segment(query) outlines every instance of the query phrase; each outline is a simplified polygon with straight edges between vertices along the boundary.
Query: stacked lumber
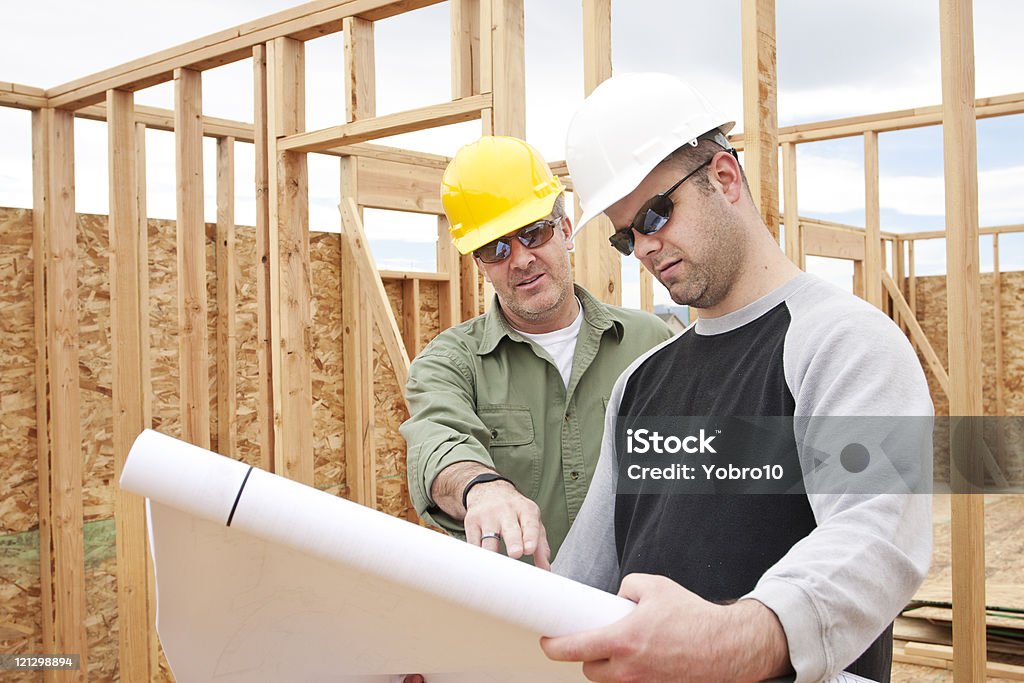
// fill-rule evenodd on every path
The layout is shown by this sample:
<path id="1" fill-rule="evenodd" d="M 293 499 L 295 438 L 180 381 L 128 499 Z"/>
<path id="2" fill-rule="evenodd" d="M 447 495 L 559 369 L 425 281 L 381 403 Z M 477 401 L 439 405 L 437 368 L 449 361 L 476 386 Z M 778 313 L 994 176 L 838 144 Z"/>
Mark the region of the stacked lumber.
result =
<path id="1" fill-rule="evenodd" d="M 951 591 L 947 588 L 930 587 L 921 589 L 894 624 L 894 661 L 946 669 L 952 669 L 952 612 Z M 986 676 L 1024 681 L 1024 585 L 991 585 L 986 585 L 986 627 L 987 655 Z"/>

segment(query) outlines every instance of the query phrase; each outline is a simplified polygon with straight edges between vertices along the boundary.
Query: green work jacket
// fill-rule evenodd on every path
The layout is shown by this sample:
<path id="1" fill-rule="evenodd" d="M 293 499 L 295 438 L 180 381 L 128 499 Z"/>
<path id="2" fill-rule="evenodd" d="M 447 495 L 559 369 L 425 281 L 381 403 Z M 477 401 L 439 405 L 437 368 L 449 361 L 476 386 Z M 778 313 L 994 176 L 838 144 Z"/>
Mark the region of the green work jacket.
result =
<path id="1" fill-rule="evenodd" d="M 553 361 L 543 348 L 510 328 L 496 300 L 485 314 L 442 332 L 413 361 L 406 390 L 411 417 L 399 428 L 408 445 L 408 477 L 412 501 L 421 517 L 460 537 L 464 535 L 463 525 L 435 506 L 430 494 L 433 480 L 443 468 L 460 461 L 477 461 L 508 477 L 519 491 L 538 504 L 554 558 L 584 499 L 598 459 L 602 439 L 604 414 L 614 382 L 625 368 L 642 353 L 673 335 L 667 325 L 651 314 L 602 304 L 577 284 L 575 291 L 583 306 L 584 318 L 577 341 L 568 389 Z"/>

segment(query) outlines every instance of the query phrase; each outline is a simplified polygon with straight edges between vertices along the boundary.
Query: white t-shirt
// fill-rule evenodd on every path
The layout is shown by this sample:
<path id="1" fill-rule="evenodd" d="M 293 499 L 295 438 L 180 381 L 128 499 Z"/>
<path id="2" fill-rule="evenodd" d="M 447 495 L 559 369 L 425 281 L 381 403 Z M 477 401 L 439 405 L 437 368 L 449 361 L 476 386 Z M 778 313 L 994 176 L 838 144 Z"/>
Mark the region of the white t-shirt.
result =
<path id="1" fill-rule="evenodd" d="M 549 355 L 560 372 L 567 390 L 571 375 L 574 353 L 576 344 L 583 319 L 583 309 L 578 297 L 579 312 L 575 320 L 567 327 L 547 333 L 531 334 L 519 331 L 522 336 L 531 340 L 540 345 Z"/>

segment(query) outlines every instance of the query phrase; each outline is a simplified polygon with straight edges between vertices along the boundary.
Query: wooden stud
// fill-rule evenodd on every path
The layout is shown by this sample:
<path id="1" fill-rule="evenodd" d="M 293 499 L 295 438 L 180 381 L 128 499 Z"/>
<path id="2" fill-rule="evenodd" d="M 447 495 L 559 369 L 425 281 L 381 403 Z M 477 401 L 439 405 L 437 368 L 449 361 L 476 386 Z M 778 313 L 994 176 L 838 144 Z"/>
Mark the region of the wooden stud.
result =
<path id="1" fill-rule="evenodd" d="M 870 132 L 864 133 L 864 152 L 866 216 L 865 241 L 865 299 L 874 306 L 882 309 L 882 287 L 881 283 L 882 261 L 882 247 L 880 235 L 879 169 L 877 133 Z"/>
<path id="2" fill-rule="evenodd" d="M 373 324 L 364 317 L 371 305 L 359 273 L 358 257 L 344 237 L 341 241 L 345 400 L 346 466 L 349 494 L 352 499 L 371 508 L 376 508 L 377 502 L 374 389 L 375 375 L 373 361 L 374 343 Z M 345 36 L 346 121 L 352 123 L 373 118 L 375 114 L 375 96 L 373 26 L 359 21 L 347 21 Z M 353 198 L 358 204 L 364 169 L 356 157 L 341 160 L 341 198 Z M 373 181 L 367 172 L 367 182 Z M 362 207 L 357 213 L 362 219 Z"/>
<path id="3" fill-rule="evenodd" d="M 804 268 L 800 223 L 797 200 L 797 151 L 794 143 L 784 143 L 782 147 L 783 155 L 784 221 L 785 229 L 785 251 L 790 260 L 800 268 Z"/>
<path id="4" fill-rule="evenodd" d="M 36 432 L 38 474 L 38 519 L 42 648 L 48 652 L 55 652 L 55 618 L 52 567 L 52 529 L 50 517 L 51 494 L 49 419 L 49 388 L 47 318 L 47 292 L 48 234 L 51 224 L 47 221 L 51 188 L 50 147 L 53 134 L 53 110 L 40 109 L 32 112 L 33 228 L 32 258 L 33 266 L 33 294 L 35 369 Z"/>
<path id="5" fill-rule="evenodd" d="M 609 246 L 608 239 L 615 229 L 605 215 L 600 215 L 575 236 L 575 280 L 596 298 L 606 303 L 617 305 L 622 304 L 622 259 L 618 252 Z M 611 0 L 583 0 L 584 94 L 588 95 L 612 74 L 611 43 Z"/>
<path id="6" fill-rule="evenodd" d="M 42 597 L 44 643 L 52 652 L 82 654 L 81 667 L 78 671 L 46 672 L 43 680 L 85 681 L 88 668 L 85 591 L 79 374 L 78 278 L 74 189 L 74 121 L 71 112 L 51 109 L 33 111 L 34 228 L 38 234 L 33 245 L 46 250 L 37 256 L 35 281 L 43 284 L 36 294 L 45 301 L 45 327 L 37 324 L 37 341 L 40 331 L 45 340 L 47 375 L 41 398 L 47 402 L 48 421 L 37 428 L 48 446 L 40 459 L 40 549 L 42 586 L 48 593 Z"/>
<path id="7" fill-rule="evenodd" d="M 480 275 L 473 254 L 461 255 L 459 261 L 460 273 L 459 277 L 461 309 L 461 320 L 466 321 L 480 315 L 484 308 L 490 305 L 490 300 L 481 301 L 479 282 Z"/>
<path id="8" fill-rule="evenodd" d="M 917 308 L 916 300 L 917 298 L 917 289 L 915 263 L 915 241 L 911 240 L 908 244 L 908 261 L 907 265 L 908 271 L 908 287 L 909 291 L 908 302 L 911 316 L 916 320 Z"/>
<path id="9" fill-rule="evenodd" d="M 491 88 L 493 92 L 493 126 L 491 134 L 525 138 L 525 57 L 524 34 L 524 0 L 491 0 Z"/>
<path id="10" fill-rule="evenodd" d="M 996 396 L 996 415 L 1002 417 L 1005 413 L 1005 393 L 1004 360 L 1002 289 L 1002 280 L 1000 268 L 999 235 L 995 234 L 993 238 L 993 299 L 994 307 L 993 316 Z M 1002 432 L 1001 424 L 998 428 L 1001 437 Z"/>
<path id="11" fill-rule="evenodd" d="M 357 121 L 350 123 L 310 132 L 286 134 L 276 142 L 280 151 L 306 152 L 320 152 L 342 145 L 349 145 L 370 140 L 478 119 L 484 109 L 491 105 L 491 96 L 484 94 L 463 99 Z"/>
<path id="12" fill-rule="evenodd" d="M 312 326 L 311 285 L 308 215 L 308 174 L 306 154 L 281 150 L 280 139 L 284 136 L 300 134 L 304 127 L 304 44 L 291 38 L 278 38 L 268 45 L 268 132 L 273 154 L 268 156 L 270 200 L 269 209 L 271 272 L 271 305 L 274 324 L 274 366 L 275 444 L 282 444 L 275 451 L 275 472 L 306 484 L 313 485 L 311 345 Z"/>
<path id="13" fill-rule="evenodd" d="M 276 459 L 275 441 L 276 431 L 274 380 L 275 369 L 273 339 L 273 323 L 271 259 L 271 236 L 269 209 L 270 198 L 269 179 L 270 138 L 268 129 L 267 52 L 265 45 L 258 45 L 253 48 L 254 88 L 254 125 L 256 242 L 257 360 L 259 376 L 257 404 L 257 417 L 259 424 L 259 463 L 264 470 L 273 472 Z"/>
<path id="14" fill-rule="evenodd" d="M 216 226 L 217 363 L 218 452 L 229 457 L 237 457 L 238 428 L 237 423 L 237 377 L 238 373 L 237 352 L 236 312 L 237 305 L 236 284 L 238 277 L 235 250 L 234 186 L 235 182 L 234 138 L 228 137 L 217 140 L 217 222 Z"/>
<path id="15" fill-rule="evenodd" d="M 641 264 L 639 267 L 640 291 L 640 306 L 641 310 L 654 313 L 654 282 L 652 274 Z"/>
<path id="16" fill-rule="evenodd" d="M 140 307 L 139 318 L 143 333 L 142 356 L 142 407 L 144 428 L 153 428 L 152 412 L 153 391 L 151 373 L 150 326 L 149 310 L 150 306 L 148 244 L 149 225 L 147 216 L 146 124 L 139 122 L 136 115 L 136 143 L 137 208 L 138 226 Z M 154 568 L 151 555 L 146 552 L 148 598 L 149 648 L 149 680 L 156 680 L 160 675 L 160 648 L 159 639 L 151 636 L 156 632 L 156 585 Z"/>
<path id="17" fill-rule="evenodd" d="M 906 299 L 906 283 L 904 271 L 905 271 L 905 257 L 904 240 L 898 238 L 892 241 L 894 256 L 894 266 L 895 272 L 894 277 L 901 295 Z M 899 312 L 893 312 L 893 320 L 905 331 L 905 325 Z"/>
<path id="18" fill-rule="evenodd" d="M 983 415 L 981 345 L 976 124 L 974 86 L 973 8 L 971 0 L 940 0 L 940 16 L 947 251 L 947 278 L 949 373 L 950 381 L 949 412 L 951 416 L 978 416 Z M 951 503 L 954 677 L 957 682 L 982 680 L 985 671 L 986 643 L 984 603 L 985 596 L 984 502 L 982 495 L 953 495 Z M 976 462 L 975 474 L 981 471 L 980 462 Z"/>
<path id="19" fill-rule="evenodd" d="M 341 211 L 344 238 L 351 248 L 363 286 L 369 288 L 369 303 L 372 315 L 381 333 L 386 351 L 392 363 L 398 385 L 404 387 L 407 382 L 410 361 L 402 339 L 402 335 L 368 245 L 356 204 L 350 197 L 342 198 Z"/>
<path id="20" fill-rule="evenodd" d="M 177 250 L 181 431 L 182 439 L 203 448 L 210 447 L 210 407 L 209 392 L 206 270 L 203 171 L 201 113 L 201 73 L 188 69 L 178 69 L 175 76 L 176 121 L 177 217 Z"/>
<path id="21" fill-rule="evenodd" d="M 854 294 L 862 298 L 866 298 L 865 287 L 864 262 L 862 259 L 853 260 L 853 267 L 852 286 Z M 806 254 L 811 255 L 812 253 L 809 249 Z"/>
<path id="22" fill-rule="evenodd" d="M 144 306 L 141 278 L 148 270 L 140 261 L 140 231 L 135 120 L 133 94 L 125 91 L 110 91 L 107 95 L 108 122 L 110 271 L 112 368 L 112 412 L 115 477 L 119 480 L 132 444 L 146 426 L 144 411 L 144 367 L 143 350 L 148 330 L 140 317 Z M 150 672 L 148 561 L 144 498 L 116 487 L 114 496 L 117 566 L 117 579 L 119 670 L 126 680 L 147 680 Z"/>
<path id="23" fill-rule="evenodd" d="M 778 215 L 778 140 L 775 11 L 775 0 L 742 0 L 741 6 L 744 109 L 744 155 L 746 176 L 755 201 L 768 228 L 777 242 L 779 236 Z"/>
<path id="24" fill-rule="evenodd" d="M 437 271 L 447 277 L 439 293 L 439 322 L 441 332 L 457 323 L 460 310 L 459 263 L 459 254 L 451 240 L 447 217 L 442 215 L 438 217 L 437 264 Z"/>
<path id="25" fill-rule="evenodd" d="M 954 649 L 948 645 L 925 643 L 908 642 L 904 647 L 904 653 L 909 656 L 941 660 L 939 668 L 950 668 L 949 661 L 954 658 Z M 1024 680 L 1024 667 L 996 662 L 985 662 L 985 676 L 1013 680 Z"/>
<path id="26" fill-rule="evenodd" d="M 480 14 L 481 0 L 449 0 L 451 30 L 452 92 L 453 100 L 481 93 L 481 23 Z"/>
<path id="27" fill-rule="evenodd" d="M 419 350 L 420 326 L 420 281 L 417 277 L 403 280 L 402 286 L 403 296 L 403 317 L 402 334 L 409 359 L 415 357 Z"/>
<path id="28" fill-rule="evenodd" d="M 365 290 L 366 285 L 361 282 L 357 257 L 347 240 L 341 239 L 342 263 L 341 274 L 343 330 L 346 477 L 350 500 L 375 509 L 377 504 L 373 346 L 373 324 L 364 316 L 370 305 Z M 358 167 L 356 158 L 342 158 L 341 163 L 341 199 L 354 198 L 358 184 Z"/>
<path id="29" fill-rule="evenodd" d="M 374 31 L 373 22 L 357 17 L 347 17 L 343 23 L 346 76 L 344 80 L 346 107 L 346 122 L 376 117 L 375 103 L 376 99 L 375 80 Z"/>

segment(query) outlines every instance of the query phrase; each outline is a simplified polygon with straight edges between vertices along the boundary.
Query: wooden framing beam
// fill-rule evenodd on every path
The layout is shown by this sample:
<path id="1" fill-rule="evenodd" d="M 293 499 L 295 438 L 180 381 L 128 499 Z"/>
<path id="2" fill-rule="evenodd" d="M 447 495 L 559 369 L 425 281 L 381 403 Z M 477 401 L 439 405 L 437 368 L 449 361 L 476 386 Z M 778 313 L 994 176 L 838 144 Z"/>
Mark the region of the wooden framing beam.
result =
<path id="1" fill-rule="evenodd" d="M 36 332 L 37 346 L 45 347 L 45 376 L 37 378 L 37 399 L 45 403 L 47 409 L 36 414 L 47 421 L 36 426 L 40 441 L 39 490 L 40 548 L 44 646 L 49 652 L 81 653 L 81 669 L 73 672 L 45 672 L 44 680 L 85 681 L 88 667 L 88 649 L 85 624 L 86 603 L 85 596 L 79 370 L 78 282 L 74 182 L 74 121 L 70 112 L 46 108 L 33 111 L 34 246 L 42 249 L 35 261 L 36 313 L 44 313 L 45 323 L 37 319 Z"/>
<path id="2" fill-rule="evenodd" d="M 804 254 L 802 243 L 800 221 L 798 210 L 797 177 L 797 153 L 795 143 L 783 143 L 782 147 L 783 157 L 785 251 L 790 260 L 800 268 L 804 268 Z"/>
<path id="3" fill-rule="evenodd" d="M 237 298 L 236 294 L 237 270 L 235 250 L 235 169 L 234 138 L 228 137 L 217 140 L 216 191 L 217 205 L 216 244 L 217 344 L 217 364 L 218 452 L 229 457 L 237 457 L 237 377 L 238 373 L 236 320 Z"/>
<path id="4" fill-rule="evenodd" d="M 744 97 L 744 167 L 752 195 L 770 232 L 777 241 L 779 236 L 778 203 L 778 142 L 775 13 L 775 0 L 741 0 L 743 85 Z"/>
<path id="5" fill-rule="evenodd" d="M 373 325 L 365 316 L 370 306 L 361 278 L 356 255 L 347 239 L 341 239 L 342 265 L 341 274 L 343 334 L 346 478 L 350 500 L 375 509 L 377 502 L 374 390 Z M 341 163 L 341 197 L 343 201 L 354 198 L 358 184 L 358 167 L 356 158 L 342 158 Z"/>
<path id="6" fill-rule="evenodd" d="M 257 403 L 257 419 L 259 423 L 259 451 L 261 468 L 274 472 L 275 456 L 276 416 L 274 386 L 275 369 L 273 339 L 273 323 L 271 259 L 271 236 L 269 209 L 270 199 L 269 173 L 270 137 L 268 132 L 267 51 L 263 44 L 253 47 L 254 91 L 254 180 L 255 184 L 257 335 L 257 362 L 259 377 Z"/>
<path id="7" fill-rule="evenodd" d="M 896 284 L 888 274 L 883 272 L 881 278 L 881 284 L 892 297 L 894 305 L 903 316 L 906 321 L 911 340 L 920 351 L 944 393 L 949 394 L 949 376 L 942 363 L 916 318 L 912 314 L 910 307 L 900 292 Z"/>
<path id="8" fill-rule="evenodd" d="M 947 272 L 956 276 L 947 278 L 949 373 L 950 382 L 949 411 L 950 416 L 983 416 L 981 346 L 976 121 L 974 84 L 973 5 L 972 0 L 939 0 L 940 14 L 946 219 L 947 223 Z M 982 495 L 953 495 L 951 506 L 954 678 L 957 683 L 984 679 L 986 657 L 985 596 L 984 501 Z M 976 474 L 981 472 L 980 462 L 972 462 Z"/>
<path id="9" fill-rule="evenodd" d="M 183 440 L 203 448 L 210 448 L 210 405 L 209 394 L 207 318 L 208 312 L 206 283 L 205 224 L 203 208 L 203 177 L 201 111 L 201 73 L 188 69 L 180 69 L 175 73 L 176 127 L 175 138 L 177 186 L 177 261 L 178 287 L 181 435 Z"/>
<path id="10" fill-rule="evenodd" d="M 1024 224 L 1012 224 L 1014 225 L 992 226 L 979 228 L 978 235 L 993 235 L 1019 233 L 1024 232 Z M 947 232 L 944 230 L 926 231 L 915 233 L 900 233 L 899 237 L 910 242 L 929 239 L 943 239 L 947 237 Z"/>
<path id="11" fill-rule="evenodd" d="M 439 190 L 443 173 L 441 170 L 397 162 L 357 157 L 358 172 L 357 205 L 365 207 L 440 215 L 444 213 Z M 444 240 L 450 239 L 446 233 Z"/>
<path id="12" fill-rule="evenodd" d="M 269 210 L 271 273 L 271 310 L 274 369 L 275 445 L 275 473 L 312 486 L 313 480 L 311 345 L 312 334 L 311 281 L 308 217 L 308 172 L 306 154 L 281 149 L 278 138 L 299 133 L 304 129 L 305 114 L 304 73 L 304 44 L 292 38 L 277 38 L 267 46 L 268 78 L 268 133 L 269 137 L 268 164 L 270 197 Z"/>
<path id="13" fill-rule="evenodd" d="M 894 262 L 894 279 L 901 294 L 906 300 L 905 256 L 904 241 L 898 238 L 893 240 Z M 898 312 L 894 312 L 893 319 L 901 328 L 905 330 L 905 325 L 902 320 L 902 315 Z"/>
<path id="14" fill-rule="evenodd" d="M 31 110 L 44 108 L 49 104 L 44 91 L 39 88 L 13 83 L 0 81 L 0 106 Z"/>
<path id="15" fill-rule="evenodd" d="M 622 259 L 618 252 L 610 247 L 607 239 L 615 231 L 610 221 L 602 214 L 575 236 L 574 268 L 576 281 L 600 301 L 614 305 L 622 305 Z M 587 96 L 599 85 L 612 75 L 611 34 L 611 0 L 583 0 L 584 91 Z"/>
<path id="16" fill-rule="evenodd" d="M 342 219 L 344 240 L 349 244 L 356 262 L 359 276 L 364 286 L 369 288 L 369 296 L 371 313 L 381 333 L 386 351 L 391 362 L 399 385 L 404 387 L 407 382 L 410 361 L 403 342 L 402 335 L 379 274 L 376 269 L 355 203 L 351 197 L 343 198 L 340 206 Z"/>
<path id="17" fill-rule="evenodd" d="M 877 133 L 871 131 L 864 133 L 865 207 L 866 222 L 865 237 L 865 299 L 873 305 L 881 309 L 883 305 L 881 278 L 883 257 L 880 230 L 879 169 L 878 142 Z"/>
<path id="18" fill-rule="evenodd" d="M 804 255 L 864 261 L 866 252 L 865 247 L 865 236 L 863 232 L 845 230 L 821 224 L 801 220 L 801 236 Z"/>
<path id="19" fill-rule="evenodd" d="M 147 303 L 143 301 L 142 278 L 149 270 L 140 260 L 143 250 L 139 243 L 147 237 L 140 233 L 136 140 L 133 93 L 111 90 L 107 95 L 108 123 L 110 280 L 111 315 L 112 375 L 112 410 L 115 477 L 119 479 L 132 444 L 146 426 L 144 411 L 144 348 L 147 344 L 148 328 L 143 326 L 141 314 Z M 150 673 L 148 558 L 144 498 L 124 491 L 117 486 L 114 496 L 117 563 L 117 578 L 119 670 L 126 680 L 147 680 Z"/>
<path id="20" fill-rule="evenodd" d="M 200 71 L 248 58 L 255 46 L 285 37 L 301 41 L 340 31 L 344 18 L 354 16 L 374 21 L 438 3 L 443 0 L 318 0 L 216 33 L 70 82 L 45 91 L 51 106 L 75 110 L 102 100 L 106 89 L 137 90 L 171 80 L 175 69 L 186 68 Z"/>
<path id="21" fill-rule="evenodd" d="M 438 215 L 437 266 L 437 272 L 445 277 L 439 292 L 439 323 L 441 331 L 457 324 L 460 311 L 459 254 L 450 238 L 448 221 L 445 215 Z"/>
<path id="22" fill-rule="evenodd" d="M 482 111 L 491 105 L 491 96 L 479 95 L 451 102 L 433 105 L 408 111 L 355 121 L 351 123 L 311 132 L 287 135 L 276 142 L 279 150 L 297 152 L 318 152 L 345 145 L 472 120 L 480 118 Z"/>

